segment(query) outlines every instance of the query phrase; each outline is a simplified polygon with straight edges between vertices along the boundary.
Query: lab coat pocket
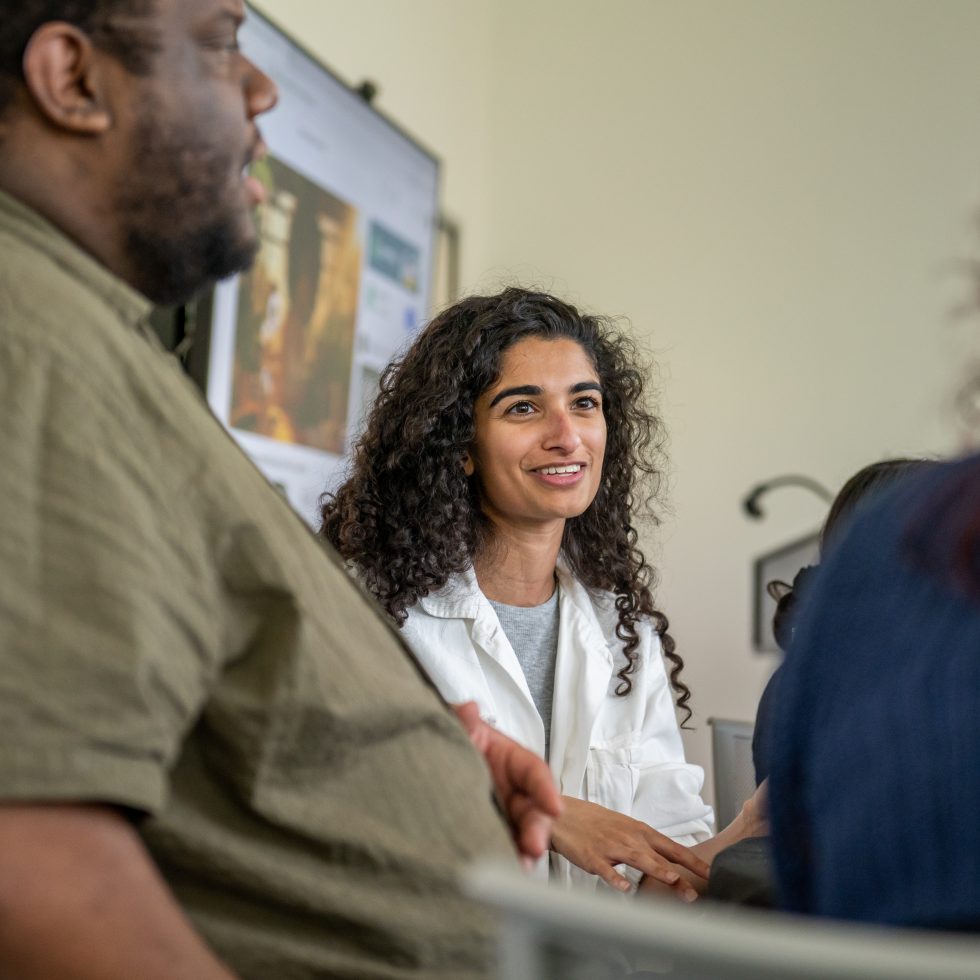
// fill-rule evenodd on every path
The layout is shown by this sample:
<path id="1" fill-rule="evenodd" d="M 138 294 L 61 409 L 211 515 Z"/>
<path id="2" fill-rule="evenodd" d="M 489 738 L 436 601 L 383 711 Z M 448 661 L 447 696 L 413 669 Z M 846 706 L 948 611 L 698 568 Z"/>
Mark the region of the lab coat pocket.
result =
<path id="1" fill-rule="evenodd" d="M 589 752 L 586 774 L 586 798 L 600 805 L 619 812 L 630 813 L 631 805 L 637 787 L 637 770 L 632 761 L 634 750 L 628 747 L 610 747 L 606 748 L 592 747 Z"/>
<path id="2" fill-rule="evenodd" d="M 635 767 L 636 779 L 630 814 L 672 838 L 683 838 L 682 843 L 691 843 L 705 839 L 710 836 L 713 817 L 712 809 L 704 803 L 700 796 L 704 773 L 700 767 L 680 762 L 638 761 Z"/>
<path id="3" fill-rule="evenodd" d="M 704 839 L 709 836 L 713 817 L 711 809 L 701 799 L 700 792 L 703 781 L 703 771 L 700 767 L 665 758 L 657 745 L 649 743 L 590 749 L 587 771 L 587 790 L 589 799 L 611 809 L 633 816 L 668 836 L 690 838 L 686 843 Z"/>

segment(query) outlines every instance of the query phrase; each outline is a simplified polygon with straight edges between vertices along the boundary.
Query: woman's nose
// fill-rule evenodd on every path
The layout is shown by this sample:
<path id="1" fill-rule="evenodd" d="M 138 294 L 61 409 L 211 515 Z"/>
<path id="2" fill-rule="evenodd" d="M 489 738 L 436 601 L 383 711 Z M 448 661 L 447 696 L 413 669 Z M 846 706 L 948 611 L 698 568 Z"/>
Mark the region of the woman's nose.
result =
<path id="1" fill-rule="evenodd" d="M 572 452 L 582 443 L 582 439 L 574 420 L 567 412 L 553 414 L 546 439 L 544 449 L 556 449 L 566 452 Z"/>

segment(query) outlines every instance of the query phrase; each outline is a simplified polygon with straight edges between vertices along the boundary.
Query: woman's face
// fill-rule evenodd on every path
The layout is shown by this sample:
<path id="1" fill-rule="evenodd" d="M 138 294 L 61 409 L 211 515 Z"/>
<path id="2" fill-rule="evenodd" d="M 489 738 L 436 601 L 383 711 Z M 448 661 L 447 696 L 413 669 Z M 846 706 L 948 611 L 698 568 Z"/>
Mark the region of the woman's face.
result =
<path id="1" fill-rule="evenodd" d="M 474 407 L 475 437 L 465 462 L 466 473 L 478 479 L 482 510 L 497 523 L 523 525 L 559 521 L 582 514 L 594 499 L 600 483 L 606 440 L 606 428 L 599 377 L 588 355 L 575 340 L 530 337 L 517 342 L 503 354 L 500 377 L 492 387 L 479 396 Z"/>

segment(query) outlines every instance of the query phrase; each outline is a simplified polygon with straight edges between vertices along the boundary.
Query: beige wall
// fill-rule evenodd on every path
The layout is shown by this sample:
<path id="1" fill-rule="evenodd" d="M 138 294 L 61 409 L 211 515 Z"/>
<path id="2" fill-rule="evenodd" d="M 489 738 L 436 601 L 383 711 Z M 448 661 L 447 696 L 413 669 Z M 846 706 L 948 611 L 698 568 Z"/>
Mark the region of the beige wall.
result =
<path id="1" fill-rule="evenodd" d="M 357 3 L 276 1 L 274 14 L 352 82 L 368 75 L 382 84 L 381 105 L 445 159 L 445 203 L 465 225 L 465 282 L 489 287 L 514 277 L 533 280 L 602 312 L 626 315 L 658 356 L 664 413 L 671 433 L 671 517 L 649 543 L 664 577 L 659 600 L 669 615 L 695 699 L 697 731 L 686 738 L 691 759 L 708 762 L 707 716 L 750 717 L 772 661 L 750 651 L 749 566 L 754 555 L 810 529 L 823 517 L 820 506 L 801 491 L 785 490 L 771 498 L 769 520 L 752 525 L 739 514 L 739 498 L 756 481 L 785 471 L 809 473 L 835 488 L 860 465 L 884 454 L 952 450 L 960 441 L 949 406 L 971 330 L 951 315 L 968 290 L 960 260 L 975 254 L 972 219 L 980 198 L 980 5 L 972 0 L 604 0 L 361 0 Z"/>
<path id="2" fill-rule="evenodd" d="M 442 205 L 447 214 L 465 226 L 467 239 L 461 277 L 471 283 L 487 265 L 489 239 L 482 230 L 491 226 L 490 199 L 493 171 L 488 120 L 491 116 L 493 49 L 488 40 L 492 33 L 494 0 L 260 0 L 255 5 L 317 55 L 345 81 L 355 86 L 367 78 L 380 85 L 376 105 L 441 159 Z"/>
<path id="3" fill-rule="evenodd" d="M 785 490 L 770 499 L 771 518 L 754 525 L 739 515 L 739 498 L 755 481 L 784 472 L 807 472 L 835 488 L 857 467 L 886 453 L 947 450 L 955 443 L 946 400 L 957 377 L 948 311 L 965 290 L 957 259 L 973 254 L 971 217 L 980 200 L 980 6 L 974 2 L 695 0 L 670 3 L 629 0 L 600 4 L 581 0 L 504 0 L 497 4 L 497 52 L 511 69 L 496 78 L 493 119 L 497 148 L 491 228 L 493 271 L 533 277 L 605 312 L 626 314 L 657 351 L 663 370 L 664 406 L 671 437 L 673 517 L 661 531 L 662 603 L 684 657 L 698 715 L 696 732 L 686 738 L 690 757 L 703 763 L 709 758 L 707 716 L 750 718 L 772 661 L 750 652 L 750 562 L 754 555 L 809 529 L 823 517 L 819 504 L 800 491 Z"/>

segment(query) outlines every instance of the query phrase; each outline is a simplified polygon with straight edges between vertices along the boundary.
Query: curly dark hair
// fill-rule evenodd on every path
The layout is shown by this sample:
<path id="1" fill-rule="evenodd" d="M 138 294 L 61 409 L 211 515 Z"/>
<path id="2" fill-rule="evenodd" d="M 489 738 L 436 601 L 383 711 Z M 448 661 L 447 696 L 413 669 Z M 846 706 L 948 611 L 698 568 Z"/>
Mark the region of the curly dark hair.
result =
<path id="1" fill-rule="evenodd" d="M 490 542 L 490 523 L 481 510 L 476 482 L 466 478 L 461 461 L 474 440 L 474 404 L 498 380 L 503 352 L 528 337 L 575 340 L 589 356 L 600 378 L 607 435 L 602 477 L 596 497 L 583 515 L 566 520 L 561 550 L 572 573 L 590 590 L 613 592 L 625 660 L 616 694 L 629 694 L 638 657 L 637 622 L 648 616 L 660 637 L 678 707 L 691 719 L 690 690 L 679 678 L 683 666 L 663 613 L 655 608 L 651 591 L 657 577 L 639 547 L 635 522 L 640 516 L 658 522 L 653 506 L 661 488 L 663 435 L 662 422 L 644 406 L 644 374 L 635 344 L 608 319 L 586 314 L 549 294 L 511 287 L 496 295 L 465 298 L 433 319 L 403 356 L 388 366 L 381 378 L 379 395 L 353 452 L 348 478 L 336 493 L 323 495 L 321 532 L 356 569 L 368 589 L 399 626 L 407 620 L 407 610 L 422 597 L 444 586 L 451 574 L 463 572 Z"/>
<path id="2" fill-rule="evenodd" d="M 22 64 L 27 45 L 34 34 L 45 22 L 58 21 L 70 23 L 87 33 L 96 46 L 117 58 L 132 74 L 145 75 L 150 71 L 153 56 L 159 48 L 159 42 L 150 22 L 150 15 L 156 8 L 157 0 L 0 0 L 0 21 L 4 25 L 0 35 L 0 116 L 5 112 L 13 100 L 18 84 L 23 81 Z"/>

